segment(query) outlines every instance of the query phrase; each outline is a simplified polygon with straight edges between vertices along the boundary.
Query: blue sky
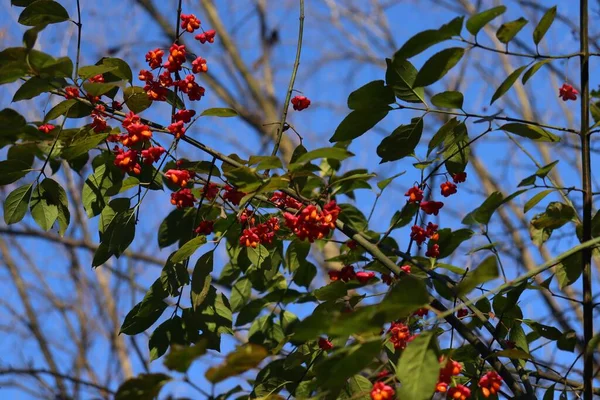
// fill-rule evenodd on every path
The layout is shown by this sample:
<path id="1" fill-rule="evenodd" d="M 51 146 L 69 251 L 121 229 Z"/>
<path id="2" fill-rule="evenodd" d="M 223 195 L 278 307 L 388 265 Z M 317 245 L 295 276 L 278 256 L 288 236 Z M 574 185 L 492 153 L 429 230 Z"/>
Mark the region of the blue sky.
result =
<path id="1" fill-rule="evenodd" d="M 323 20 L 329 13 L 324 2 L 307 2 L 303 56 L 295 87 L 313 100 L 312 107 L 301 113 L 290 112 L 289 120 L 303 136 L 305 146 L 309 149 L 325 146 L 346 112 L 345 101 L 351 91 L 372 80 L 384 79 L 382 66 L 368 61 L 337 61 L 336 57 L 354 49 L 357 55 L 370 55 L 359 46 L 362 42 L 381 61 L 393 54 L 393 45 L 367 36 L 350 21 L 342 19 L 339 28 Z M 83 1 L 82 65 L 93 64 L 109 46 L 118 48 L 116 55 L 128 61 L 135 72 L 144 67 L 144 55 L 147 50 L 164 44 L 161 33 L 144 11 L 128 2 L 106 0 L 102 8 L 90 7 Z M 419 179 L 419 173 L 411 165 L 415 160 L 407 159 L 397 163 L 380 165 L 375 149 L 383 137 L 418 113 L 403 110 L 393 112 L 375 129 L 354 142 L 349 149 L 355 153 L 345 169 L 364 167 L 378 173 L 378 179 L 407 171 L 382 197 L 372 219 L 374 230 L 385 230 L 392 214 L 405 203 L 404 191 Z M 489 108 L 489 100 L 497 86 L 509 74 L 499 68 L 498 57 L 474 48 L 469 54 L 469 72 L 459 87 L 465 94 L 465 109 L 472 113 L 491 114 L 505 107 L 507 115 L 515 115 L 508 102 L 499 101 Z M 270 152 L 270 145 L 264 147 L 255 133 L 239 119 L 200 119 L 188 134 L 224 153 Z M 501 131 L 495 131 L 475 146 L 475 151 L 506 189 L 515 191 L 518 181 L 536 170 L 533 163 L 506 141 Z M 284 97 L 294 56 L 297 30 L 297 1 L 270 3 L 268 19 L 271 25 L 279 28 L 281 43 L 274 51 L 276 95 L 281 101 Z M 424 29 L 437 27 L 456 16 L 441 7 L 432 7 L 430 2 L 401 2 L 385 10 L 395 46 L 399 46 L 413 34 Z M 528 84 L 528 90 L 539 113 L 538 118 L 545 123 L 577 127 L 579 102 L 559 103 L 557 89 L 563 81 L 550 79 L 544 67 Z M 252 11 L 233 2 L 220 8 L 226 28 L 237 35 L 243 61 L 251 64 L 258 58 L 256 18 Z M 174 249 L 157 250 L 155 229 L 172 208 L 168 201 L 168 193 L 152 192 L 144 201 L 146 210 L 138 236 L 132 247 L 165 257 Z M 460 186 L 461 194 L 444 200 L 454 212 L 443 215 L 439 222 L 442 227 L 458 228 L 463 216 L 483 201 L 477 179 L 472 179 Z M 59 275 L 68 268 L 62 251 L 43 242 L 27 239 L 22 243 L 38 250 L 30 254 L 34 261 L 46 265 L 48 271 L 57 271 L 56 277 L 48 275 L 53 290 L 58 293 L 73 290 Z M 42 35 L 43 50 L 54 55 L 75 55 L 75 33 L 73 24 L 48 28 Z M 562 23 L 557 21 L 540 47 L 542 53 L 552 52 L 563 54 L 577 51 L 577 40 Z M 19 342 L 16 337 L 8 335 L 0 341 L 8 364 L 29 360 L 35 365 L 43 365 L 35 344 L 18 352 L 12 351 Z M 19 45 L 23 28 L 16 23 L 18 10 L 14 8 L 0 17 L 0 27 L 4 32 L 3 47 Z M 220 47 L 216 45 L 194 48 L 209 61 L 210 71 L 229 85 L 235 84 L 225 64 L 219 63 Z M 476 266 L 485 255 L 464 256 L 485 239 L 479 237 L 457 251 L 450 263 L 459 266 Z M 568 161 L 574 149 L 553 157 L 562 157 L 559 166 L 564 181 L 571 187 L 576 176 Z M 546 310 L 535 293 L 522 296 L 524 312 L 530 316 L 539 316 L 539 309 Z M 157 267 L 138 265 L 135 270 L 139 281 L 148 285 L 161 273 Z M 577 87 L 577 60 L 573 59 L 567 64 L 560 61 L 552 63 Z M 426 134 L 417 154 L 424 158 L 428 138 L 440 125 L 432 115 L 425 118 Z M 143 116 L 164 124 L 168 122 L 170 107 L 159 106 L 145 112 Z M 194 365 L 190 375 L 203 387 L 203 369 L 217 361 L 208 356 Z M 567 234 L 548 246 L 555 255 L 576 243 L 575 235 Z M 375 197 L 375 192 L 361 191 L 357 197 L 356 205 L 367 213 Z M 205 99 L 193 105 L 196 110 L 222 105 L 209 90 Z M 143 295 L 138 294 L 131 298 L 125 295 L 120 299 L 122 317 Z M 61 326 L 53 324 L 52 312 L 42 318 L 46 330 L 62 337 Z M 448 45 L 436 46 L 411 60 L 418 68 L 430 56 Z M 505 267 L 509 278 L 520 275 L 524 269 L 507 257 Z M 16 85 L 0 86 L 3 107 L 8 106 Z M 517 1 L 510 1 L 505 21 L 522 15 Z M 93 356 L 101 366 L 106 363 L 103 342 L 93 348 Z M 577 7 L 559 4 L 559 10 L 577 22 Z M 194 12 L 204 21 L 201 11 L 194 2 L 184 2 L 184 13 Z M 517 36 L 531 46 L 532 22 Z M 394 236 L 403 249 L 408 243 L 406 230 L 398 230 Z M 169 384 L 167 389 L 179 395 L 191 394 L 183 385 Z M 196 159 L 209 159 L 183 147 L 178 155 Z M 175 19 L 171 1 L 161 5 L 169 21 Z M 308 306 L 291 308 L 300 318 L 312 312 Z M 574 358 L 571 354 L 559 352 L 556 359 L 567 365 Z M 557 201 L 558 197 L 548 196 L 528 217 L 541 210 L 550 201 Z M 486 82 L 477 71 L 494 71 L 495 80 Z M 486 128 L 482 125 L 469 124 L 471 138 Z M 63 0 L 62 4 L 75 16 L 75 1 Z M 528 193 L 514 200 L 520 208 L 534 193 Z M 84 266 L 91 265 L 90 253 L 79 253 Z M 225 337 L 223 348 L 225 352 L 232 348 L 233 341 Z M 217 386 L 217 392 L 234 384 L 233 379 Z M 489 231 L 492 238 L 502 234 L 493 224 Z M 10 106 L 25 112 L 29 104 L 19 103 Z M 530 143 L 522 142 L 539 159 L 539 153 Z M 6 392 L 12 398 L 29 398 L 20 393 Z M 567 120 L 564 106 L 574 114 L 573 121 Z M 14 287 L 4 284 L 7 295 L 14 295 Z M 433 93 L 444 90 L 441 83 L 431 87 Z M 161 360 L 152 364 L 152 370 L 161 370 Z M 320 275 L 315 281 L 316 288 L 325 283 Z M 127 268 L 126 262 L 119 260 L 114 267 Z M 348 38 L 338 34 L 343 28 L 351 33 Z M 552 6 L 553 2 L 539 1 L 541 6 Z M 517 60 L 513 68 L 524 64 L 526 60 Z M 514 100 L 514 88 L 505 97 Z M 9 0 L 3 0 L 2 6 L 9 10 Z M 579 205 L 579 196 L 570 196 Z M 112 21 L 127 21 L 126 26 Z M 476 176 L 469 168 L 470 177 Z M 598 85 L 592 80 L 592 89 Z"/>

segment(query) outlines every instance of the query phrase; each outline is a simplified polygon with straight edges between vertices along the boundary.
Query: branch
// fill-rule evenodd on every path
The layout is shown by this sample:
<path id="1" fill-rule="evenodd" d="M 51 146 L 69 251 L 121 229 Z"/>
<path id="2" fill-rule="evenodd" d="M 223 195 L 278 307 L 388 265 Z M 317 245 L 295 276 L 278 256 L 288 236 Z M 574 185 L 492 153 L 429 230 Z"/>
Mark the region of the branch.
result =
<path id="1" fill-rule="evenodd" d="M 76 378 L 68 375 L 45 369 L 40 369 L 30 368 L 26 369 L 14 368 L 7 368 L 5 369 L 0 369 L 0 375 L 9 375 L 13 374 L 26 375 L 50 375 L 54 377 L 71 381 L 75 383 L 87 386 L 92 387 L 105 392 L 109 394 L 114 395 L 116 392 L 107 387 L 88 381 Z"/>

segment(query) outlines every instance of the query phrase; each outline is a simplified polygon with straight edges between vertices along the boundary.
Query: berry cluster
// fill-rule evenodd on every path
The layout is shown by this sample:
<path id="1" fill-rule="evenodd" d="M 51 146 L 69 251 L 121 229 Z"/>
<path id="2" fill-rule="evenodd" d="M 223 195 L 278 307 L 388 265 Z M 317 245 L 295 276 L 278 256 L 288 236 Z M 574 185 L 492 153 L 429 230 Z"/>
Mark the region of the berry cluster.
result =
<path id="1" fill-rule="evenodd" d="M 149 165 L 157 161 L 166 150 L 159 146 L 152 146 L 149 144 L 152 137 L 152 132 L 149 126 L 141 122 L 140 117 L 134 113 L 130 111 L 123 121 L 122 125 L 127 132 L 119 135 L 112 135 L 108 140 L 112 142 L 120 142 L 124 149 L 117 146 L 113 147 L 116 155 L 114 164 L 126 173 L 133 174 L 138 174 L 141 172 L 140 157 L 142 162 Z M 124 148 L 129 148 L 127 151 Z"/>
<path id="2" fill-rule="evenodd" d="M 439 361 L 443 365 L 440 370 L 438 379 L 438 383 L 436 385 L 436 392 L 444 393 L 449 392 L 454 388 L 448 388 L 452 381 L 452 377 L 460 374 L 462 370 L 462 365 L 454 360 L 448 359 L 447 360 L 442 356 Z"/>
<path id="3" fill-rule="evenodd" d="M 328 272 L 331 281 L 340 281 L 347 282 L 353 280 L 358 280 L 361 284 L 365 284 L 371 279 L 375 278 L 375 272 L 364 272 L 366 271 L 355 272 L 354 267 L 347 265 L 340 270 L 332 270 Z"/>
<path id="4" fill-rule="evenodd" d="M 260 243 L 267 244 L 271 244 L 280 228 L 279 219 L 276 217 L 270 217 L 265 222 L 257 224 L 255 219 L 246 208 L 238 220 L 246 227 L 243 230 L 239 240 L 242 246 L 256 248 Z"/>
<path id="5" fill-rule="evenodd" d="M 295 214 L 288 212 L 284 212 L 283 216 L 287 227 L 301 240 L 307 239 L 311 243 L 318 239 L 322 239 L 329 235 L 330 231 L 335 228 L 335 223 L 341 210 L 333 200 L 328 203 L 319 211 L 315 205 L 308 205 Z"/>
<path id="6" fill-rule="evenodd" d="M 426 227 L 415 225 L 411 227 L 410 237 L 420 246 L 429 238 L 428 249 L 425 256 L 434 258 L 438 257 L 440 253 L 439 245 L 435 242 L 439 241 L 438 225 L 429 222 Z M 427 214 L 437 216 L 444 205 L 444 202 L 432 201 L 423 201 L 423 189 L 416 185 L 409 189 L 405 194 L 408 198 L 407 202 L 418 204 L 421 210 Z M 460 172 L 453 175 L 453 182 L 447 181 L 440 185 L 441 196 L 447 197 L 453 194 L 457 193 L 457 184 L 466 181 L 466 172 Z"/>
<path id="7" fill-rule="evenodd" d="M 404 350 L 409 342 L 415 339 L 416 335 L 414 335 L 410 332 L 409 327 L 404 324 L 400 322 L 393 322 L 387 332 L 390 336 L 390 341 L 394 346 L 395 349 Z"/>
<path id="8" fill-rule="evenodd" d="M 394 399 L 395 391 L 392 387 L 388 385 L 383 382 L 379 381 L 374 384 L 371 391 L 370 396 L 372 400 L 390 400 Z"/>
<path id="9" fill-rule="evenodd" d="M 498 393 L 502 384 L 502 377 L 498 373 L 494 371 L 489 371 L 484 376 L 480 378 L 478 384 L 484 397 L 488 398 L 487 397 L 495 395 Z"/>

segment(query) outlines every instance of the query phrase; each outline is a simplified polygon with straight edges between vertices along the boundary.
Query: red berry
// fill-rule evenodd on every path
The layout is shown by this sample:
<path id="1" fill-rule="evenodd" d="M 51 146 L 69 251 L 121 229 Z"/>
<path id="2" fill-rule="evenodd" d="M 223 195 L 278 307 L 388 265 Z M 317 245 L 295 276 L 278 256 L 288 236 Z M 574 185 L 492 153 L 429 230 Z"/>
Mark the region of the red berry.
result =
<path id="1" fill-rule="evenodd" d="M 311 102 L 307 97 L 303 96 L 296 96 L 290 100 L 293 106 L 293 109 L 297 111 L 301 111 L 309 107 L 311 103 Z"/>
<path id="2" fill-rule="evenodd" d="M 563 101 L 572 100 L 576 100 L 577 98 L 577 94 L 579 93 L 572 85 L 565 83 L 564 83 L 560 89 L 559 87 L 559 97 L 561 97 Z"/>

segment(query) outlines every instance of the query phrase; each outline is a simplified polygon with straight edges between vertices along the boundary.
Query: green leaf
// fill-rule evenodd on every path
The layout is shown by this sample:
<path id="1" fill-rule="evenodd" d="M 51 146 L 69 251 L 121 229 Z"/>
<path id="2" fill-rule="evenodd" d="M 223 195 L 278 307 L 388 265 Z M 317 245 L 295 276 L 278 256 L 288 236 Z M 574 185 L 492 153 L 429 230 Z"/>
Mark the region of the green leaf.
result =
<path id="1" fill-rule="evenodd" d="M 105 206 L 108 199 L 106 195 L 106 191 L 118 182 L 122 176 L 116 175 L 111 165 L 102 164 L 95 168 L 95 171 L 85 181 L 82 193 L 82 202 L 87 214 L 90 218 L 100 214 L 102 210 Z"/>
<path id="2" fill-rule="evenodd" d="M 248 162 L 250 166 L 256 165 L 255 169 L 258 171 L 269 169 L 279 169 L 284 167 L 279 157 L 275 156 L 251 156 Z"/>
<path id="3" fill-rule="evenodd" d="M 407 225 L 412 221 L 414 216 L 419 209 L 419 205 L 415 203 L 411 203 L 407 202 L 400 211 L 395 212 L 391 220 L 390 224 L 390 228 L 397 229 Z"/>
<path id="4" fill-rule="evenodd" d="M 522 72 L 527 66 L 522 66 L 517 69 L 510 74 L 502 83 L 497 89 L 493 95 L 491 100 L 490 105 L 492 104 L 509 90 L 517 80 Z"/>
<path id="5" fill-rule="evenodd" d="M 549 8 L 543 16 L 534 30 L 533 35 L 533 40 L 536 45 L 537 46 L 543 38 L 554 21 L 557 11 L 557 6 L 552 6 L 554 7 Z"/>
<path id="6" fill-rule="evenodd" d="M 124 102 L 130 110 L 135 113 L 139 113 L 147 109 L 152 105 L 152 101 L 142 87 L 135 86 L 131 86 L 126 88 L 123 90 Z"/>
<path id="7" fill-rule="evenodd" d="M 318 300 L 323 301 L 335 300 L 340 298 L 346 295 L 347 289 L 345 283 L 340 281 L 334 281 L 325 286 L 318 289 L 314 290 L 313 294 Z"/>
<path id="8" fill-rule="evenodd" d="M 440 253 L 437 258 L 438 260 L 449 256 L 465 241 L 469 240 L 474 234 L 473 230 L 467 229 L 460 229 L 452 231 L 448 228 L 438 230 L 439 238 L 437 242 L 440 248 Z"/>
<path id="9" fill-rule="evenodd" d="M 47 231 L 51 229 L 55 221 L 57 220 L 59 211 L 56 203 L 52 201 L 50 194 L 46 190 L 45 185 L 40 184 L 34 189 L 30 204 L 30 211 L 34 220 L 42 230 Z"/>
<path id="10" fill-rule="evenodd" d="M 382 180 L 377 183 L 378 188 L 382 191 L 390 184 L 392 183 L 394 179 L 403 175 L 407 172 L 405 171 L 403 171 L 390 177 Z"/>
<path id="11" fill-rule="evenodd" d="M 456 291 L 459 296 L 466 295 L 478 286 L 494 279 L 499 276 L 497 258 L 492 255 L 483 260 L 473 271 L 469 271 L 465 277 L 456 287 Z"/>
<path id="12" fill-rule="evenodd" d="M 238 112 L 233 109 L 229 108 L 210 108 L 205 110 L 199 115 L 202 116 L 206 116 L 227 117 L 234 117 L 239 115 Z"/>
<path id="13" fill-rule="evenodd" d="M 167 93 L 166 98 L 166 102 L 172 106 L 175 106 L 175 108 L 180 110 L 185 109 L 185 105 L 181 97 L 171 90 L 168 90 Z"/>
<path id="14" fill-rule="evenodd" d="M 166 383 L 172 379 L 172 378 L 167 375 L 160 373 L 154 373 L 150 374 L 142 374 L 135 378 L 132 378 L 123 383 L 118 389 L 115 395 L 115 400 L 152 400 L 157 397 L 161 389 Z"/>
<path id="15" fill-rule="evenodd" d="M 214 255 L 214 251 L 209 251 L 201 256 L 198 261 L 197 261 L 192 274 L 191 285 L 191 302 L 194 310 L 197 311 L 204 301 L 209 291 L 211 280 L 211 274 L 213 270 Z"/>
<path id="16" fill-rule="evenodd" d="M 481 29 L 487 24 L 497 17 L 503 14 L 506 10 L 506 6 L 499 6 L 474 15 L 467 20 L 466 25 L 467 30 L 473 35 L 476 36 Z"/>
<path id="17" fill-rule="evenodd" d="M 544 178 L 549 174 L 554 167 L 559 161 L 560 160 L 555 160 L 549 164 L 538 169 L 535 174 L 537 177 Z"/>
<path id="18" fill-rule="evenodd" d="M 417 75 L 417 69 L 408 61 L 398 57 L 394 57 L 393 60 L 386 59 L 387 70 L 386 71 L 386 83 L 394 92 L 397 98 L 410 103 L 421 103 L 425 104 L 424 93 L 424 89 L 421 87 L 415 87 L 414 82 Z"/>
<path id="19" fill-rule="evenodd" d="M 208 381 L 214 384 L 222 381 L 230 377 L 239 375 L 259 365 L 261 361 L 265 359 L 268 355 L 267 349 L 257 344 L 247 343 L 227 355 L 224 363 L 218 366 L 212 367 L 206 371 L 205 376 Z"/>
<path id="20" fill-rule="evenodd" d="M 59 183 L 52 179 L 46 178 L 40 184 L 45 192 L 44 197 L 47 203 L 56 206 L 58 213 L 57 217 L 59 226 L 59 235 L 63 237 L 70 222 L 70 213 L 68 209 L 68 199 L 65 190 L 61 187 Z"/>
<path id="21" fill-rule="evenodd" d="M 526 191 L 527 190 L 520 190 L 504 198 L 503 194 L 497 191 L 492 193 L 482 204 L 463 218 L 462 223 L 471 225 L 478 223 L 485 225 L 488 224 L 492 216 L 498 208 Z"/>
<path id="22" fill-rule="evenodd" d="M 463 105 L 464 97 L 462 93 L 457 91 L 444 91 L 446 92 L 438 93 L 431 98 L 431 103 L 437 107 L 448 108 L 462 109 Z"/>
<path id="23" fill-rule="evenodd" d="M 556 384 L 552 384 L 545 392 L 542 400 L 554 400 L 555 398 L 555 388 Z"/>
<path id="24" fill-rule="evenodd" d="M 409 343 L 399 359 L 396 370 L 396 374 L 402 384 L 398 395 L 402 398 L 418 400 L 427 400 L 431 398 L 434 393 L 440 369 L 438 356 L 436 336 L 434 332 L 430 331 L 426 331 L 416 336 L 414 340 Z"/>
<path id="25" fill-rule="evenodd" d="M 582 256 L 580 252 L 578 252 L 562 260 L 555 268 L 555 272 L 559 286 L 561 290 L 566 287 L 574 283 L 578 280 L 581 275 L 582 271 L 581 267 L 582 263 Z"/>
<path id="26" fill-rule="evenodd" d="M 22 161 L 16 160 L 6 160 L 4 161 L 0 161 L 0 185 L 7 185 L 12 183 L 25 176 L 29 171 L 31 167 L 26 163 Z"/>
<path id="27" fill-rule="evenodd" d="M 92 65 L 88 66 L 84 66 L 79 68 L 77 72 L 81 79 L 86 80 L 90 78 L 100 74 L 104 74 L 116 70 L 116 67 L 112 65 Z"/>
<path id="28" fill-rule="evenodd" d="M 528 22 L 528 20 L 522 17 L 516 20 L 511 21 L 501 25 L 496 33 L 496 36 L 499 41 L 506 44 L 512 40 L 516 35 Z"/>
<path id="29" fill-rule="evenodd" d="M 165 357 L 164 364 L 168 369 L 182 373 L 186 373 L 193 362 L 202 355 L 206 354 L 208 341 L 202 340 L 193 346 L 184 346 L 178 345 L 172 346 L 169 354 Z"/>
<path id="30" fill-rule="evenodd" d="M 193 255 L 196 250 L 201 246 L 207 242 L 206 237 L 204 236 L 197 236 L 187 242 L 180 248 L 175 252 L 171 258 L 172 263 L 176 263 L 181 262 Z"/>
<path id="31" fill-rule="evenodd" d="M 48 92 L 54 89 L 64 87 L 67 83 L 63 80 L 50 80 L 44 79 L 34 76 L 27 80 L 23 84 L 16 92 L 11 102 L 15 102 L 23 100 L 31 99 L 43 93 Z"/>
<path id="32" fill-rule="evenodd" d="M 393 56 L 396 58 L 408 59 L 424 51 L 434 45 L 450 39 L 455 36 L 460 36 L 464 17 L 456 17 L 451 21 L 438 29 L 427 30 L 418 33 L 409 39 Z"/>
<path id="33" fill-rule="evenodd" d="M 352 140 L 361 136 L 372 128 L 387 115 L 390 109 L 389 107 L 384 110 L 356 110 L 347 115 L 337 128 L 333 136 L 328 141 L 332 143 L 335 142 Z"/>
<path id="34" fill-rule="evenodd" d="M 38 1 L 36 0 L 11 0 L 11 5 L 19 7 L 26 7 L 35 1 Z"/>
<path id="35" fill-rule="evenodd" d="M 123 60 L 119 58 L 113 57 L 103 57 L 96 65 L 102 65 L 111 68 L 110 73 L 115 76 L 119 79 L 124 79 L 131 83 L 133 79 L 132 71 L 128 64 Z"/>
<path id="36" fill-rule="evenodd" d="M 551 202 L 547 207 L 545 212 L 537 215 L 531 220 L 531 225 L 537 229 L 548 229 L 552 230 L 557 229 L 569 222 L 575 220 L 577 214 L 571 205 L 558 202 Z"/>
<path id="37" fill-rule="evenodd" d="M 109 250 L 118 258 L 128 247 L 134 241 L 136 226 L 136 217 L 133 209 L 122 212 L 118 212 L 112 221 L 110 227 L 111 233 L 109 243 Z"/>
<path id="38" fill-rule="evenodd" d="M 108 93 L 116 87 L 124 85 L 125 83 L 124 81 L 112 82 L 89 82 L 87 81 L 83 83 L 83 87 L 86 93 L 95 96 L 101 96 Z M 130 88 L 126 87 L 124 91 Z"/>
<path id="39" fill-rule="evenodd" d="M 238 312 L 250 299 L 252 286 L 251 282 L 248 278 L 244 277 L 236 282 L 233 286 L 231 292 L 230 300 L 232 312 Z"/>
<path id="40" fill-rule="evenodd" d="M 421 87 L 430 85 L 436 82 L 446 75 L 448 71 L 456 65 L 461 59 L 464 54 L 465 49 L 461 47 L 455 47 L 443 50 L 434 55 L 426 61 L 422 68 L 418 72 L 414 82 L 414 86 Z"/>
<path id="41" fill-rule="evenodd" d="M 313 150 L 303 154 L 294 162 L 298 164 L 303 164 L 319 158 L 329 159 L 336 160 L 344 160 L 355 155 L 344 148 L 336 147 L 326 147 Z"/>
<path id="42" fill-rule="evenodd" d="M 310 243 L 297 239 L 293 239 L 290 243 L 285 254 L 285 264 L 288 270 L 293 273 L 301 266 L 302 262 L 306 260 L 310 251 Z"/>
<path id="43" fill-rule="evenodd" d="M 377 148 L 377 153 L 382 159 L 380 163 L 399 160 L 412 154 L 420 141 L 423 130 L 423 117 L 418 118 L 413 118 L 410 125 L 401 125 L 393 131 L 391 135 L 383 139 Z"/>
<path id="44" fill-rule="evenodd" d="M 549 189 L 538 193 L 525 203 L 524 208 L 524 213 L 526 213 L 534 207 L 549 194 L 553 192 L 555 190 L 553 189 Z"/>
<path id="45" fill-rule="evenodd" d="M 151 362 L 163 356 L 166 352 L 171 344 L 184 343 L 183 337 L 185 333 L 183 329 L 181 316 L 174 316 L 173 318 L 168 319 L 159 325 L 152 333 L 148 342 L 150 363 Z"/>
<path id="46" fill-rule="evenodd" d="M 361 375 L 355 375 L 348 380 L 348 384 L 346 389 L 347 397 L 343 397 L 344 399 L 361 400 L 371 400 L 370 394 L 373 384 L 365 377 Z"/>
<path id="47" fill-rule="evenodd" d="M 98 134 L 93 134 L 78 138 L 72 142 L 66 147 L 62 149 L 61 154 L 61 158 L 68 160 L 72 160 L 83 155 L 83 154 L 87 154 L 90 150 L 95 148 L 102 143 L 108 137 L 108 133 L 102 133 Z"/>
<path id="48" fill-rule="evenodd" d="M 44 0 L 46 1 L 37 1 L 27 6 L 21 13 L 18 20 L 19 23 L 26 26 L 35 26 L 58 23 L 69 20 L 69 16 L 68 13 L 62 5 L 54 1 Z"/>
<path id="49" fill-rule="evenodd" d="M 459 125 L 459 123 L 456 117 L 452 117 L 454 118 L 450 119 L 445 123 L 440 128 L 434 135 L 430 141 L 428 147 L 427 156 L 429 156 L 433 150 L 441 144 L 445 142 L 446 138 L 453 133 L 455 128 Z"/>
<path id="50" fill-rule="evenodd" d="M 444 142 L 444 150 L 442 154 L 445 159 L 446 159 L 445 164 L 447 171 L 451 174 L 453 174 L 464 171 L 468 162 L 470 153 L 470 146 L 467 128 L 465 123 L 463 122 L 455 126 L 450 133 L 445 135 Z"/>
<path id="51" fill-rule="evenodd" d="M 368 83 L 350 94 L 347 103 L 349 109 L 356 110 L 388 109 L 387 105 L 395 103 L 395 97 L 393 89 L 385 84 L 384 80 L 379 80 Z"/>
<path id="52" fill-rule="evenodd" d="M 522 83 L 524 84 L 543 66 L 548 63 L 552 61 L 552 59 L 547 59 L 537 62 L 526 71 L 522 78 Z"/>
<path id="53" fill-rule="evenodd" d="M 365 343 L 355 344 L 344 348 L 328 357 L 323 361 L 315 366 L 315 374 L 322 387 L 335 388 L 339 388 L 344 386 L 348 378 L 360 372 L 371 363 L 381 350 L 381 342 L 378 338 Z"/>
<path id="54" fill-rule="evenodd" d="M 243 192 L 250 193 L 254 191 L 260 187 L 264 182 L 253 170 L 247 167 L 243 166 L 229 170 L 224 173 L 230 183 L 237 188 Z"/>
<path id="55" fill-rule="evenodd" d="M 24 217 L 26 215 L 29 203 L 32 193 L 33 185 L 29 184 L 20 187 L 11 192 L 6 198 L 4 202 L 4 220 L 7 225 L 13 224 L 21 221 Z"/>
<path id="56" fill-rule="evenodd" d="M 560 142 L 560 137 L 547 131 L 540 127 L 534 125 L 517 123 L 509 123 L 500 127 L 499 129 L 524 137 L 537 141 L 544 142 Z"/>
<path id="57" fill-rule="evenodd" d="M 154 293 L 154 284 L 142 301 L 137 304 L 133 308 L 127 315 L 120 329 L 120 333 L 128 335 L 136 335 L 145 331 L 153 325 L 160 317 L 168 305 L 163 300 L 163 296 L 159 294 Z"/>

